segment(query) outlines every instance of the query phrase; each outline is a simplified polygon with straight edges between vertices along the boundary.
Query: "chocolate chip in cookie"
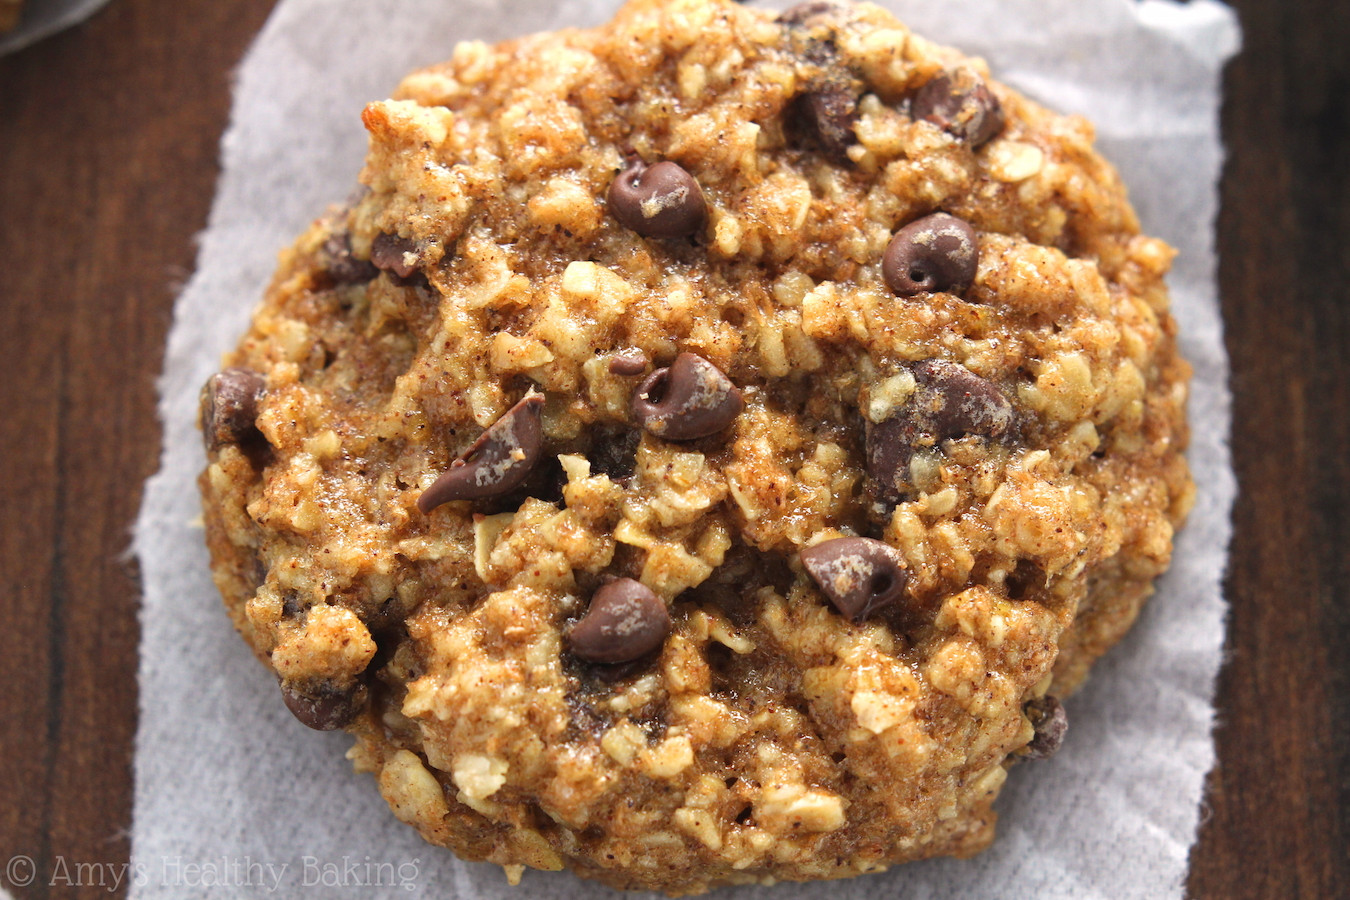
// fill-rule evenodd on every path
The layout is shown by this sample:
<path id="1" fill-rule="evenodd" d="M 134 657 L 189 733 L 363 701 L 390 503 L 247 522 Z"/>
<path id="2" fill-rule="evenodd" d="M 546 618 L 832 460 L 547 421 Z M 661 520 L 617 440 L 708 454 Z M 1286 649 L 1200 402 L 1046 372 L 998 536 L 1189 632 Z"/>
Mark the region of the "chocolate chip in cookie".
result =
<path id="1" fill-rule="evenodd" d="M 860 118 L 858 106 L 864 85 L 844 61 L 836 45 L 836 31 L 846 10 L 841 4 L 830 2 L 806 2 L 784 11 L 775 21 L 788 26 L 787 37 L 791 52 L 801 63 L 798 74 L 802 88 L 786 110 L 786 129 L 791 145 L 818 150 L 836 162 L 849 163 L 848 150 L 857 143 L 855 128 Z"/>
<path id="2" fill-rule="evenodd" d="M 889 244 L 883 256 L 882 267 L 883 277 L 888 287 L 899 296 L 906 297 L 925 292 L 948 292 L 960 294 L 970 286 L 976 274 L 978 262 L 978 249 L 974 230 L 967 222 L 945 213 L 935 213 L 912 222 L 898 231 Z"/>
<path id="3" fill-rule="evenodd" d="M 641 438 L 641 432 L 629 427 L 595 426 L 590 430 L 591 444 L 585 453 L 594 474 L 606 476 L 618 483 L 627 483 L 634 473 L 636 466 L 636 454 Z"/>
<path id="4" fill-rule="evenodd" d="M 227 445 L 255 445 L 262 442 L 263 438 L 256 425 L 259 401 L 265 389 L 264 379 L 256 372 L 240 367 L 230 367 L 210 377 L 204 387 L 200 398 L 200 415 L 204 438 L 208 452 L 215 452 Z"/>
<path id="5" fill-rule="evenodd" d="M 572 652 L 586 661 L 610 664 L 631 662 L 644 656 L 661 646 L 670 630 L 671 621 L 664 602 L 646 586 L 633 578 L 619 578 L 599 588 L 592 597 L 587 613 L 568 633 L 567 639 Z"/>
<path id="6" fill-rule="evenodd" d="M 1005 126 L 1005 119 L 999 100 L 981 77 L 967 66 L 946 71 L 932 78 L 917 91 L 912 100 L 911 111 L 914 118 L 931 122 L 972 147 L 978 148 L 999 134 Z"/>
<path id="7" fill-rule="evenodd" d="M 393 234 L 382 232 L 375 236 L 371 245 L 371 263 L 379 269 L 390 273 L 396 280 L 407 281 L 419 273 L 421 264 L 420 249 L 415 241 Z"/>
<path id="8" fill-rule="evenodd" d="M 859 623 L 875 611 L 896 602 L 903 594 L 908 578 L 904 562 L 898 551 L 881 541 L 858 536 L 826 540 L 801 551 L 800 558 L 808 573 L 839 612 L 850 621 Z"/>
<path id="9" fill-rule="evenodd" d="M 543 395 L 531 393 L 516 404 L 482 434 L 417 500 L 418 507 L 424 514 L 449 501 L 485 499 L 506 494 L 523 483 L 541 459 L 543 442 L 542 419 Z"/>
<path id="10" fill-rule="evenodd" d="M 609 210 L 621 224 L 645 237 L 675 238 L 693 235 L 701 229 L 707 216 L 707 205 L 699 184 L 691 174 L 678 164 L 670 161 L 662 161 L 650 166 L 633 153 L 629 158 L 625 167 L 614 179 L 608 191 Z"/>
<path id="11" fill-rule="evenodd" d="M 840 162 L 848 162 L 848 149 L 857 143 L 855 127 L 859 119 L 857 94 L 847 86 L 827 83 L 805 92 L 794 100 L 790 112 L 793 133 L 805 143 L 818 147 L 823 153 Z"/>
<path id="12" fill-rule="evenodd" d="M 618 352 L 611 356 L 607 368 L 611 374 L 622 376 L 635 376 L 643 373 L 651 363 L 645 352 L 639 348 L 633 347 Z"/>
<path id="13" fill-rule="evenodd" d="M 654 371 L 635 391 L 631 404 L 634 417 L 648 432 L 662 439 L 674 441 L 692 440 L 712 435 L 729 426 L 745 407 L 742 392 L 716 366 L 699 356 L 686 352 L 678 355 L 671 366 Z"/>
<path id="14" fill-rule="evenodd" d="M 364 707 L 367 697 L 367 689 L 358 683 L 346 689 L 324 682 L 301 687 L 282 682 L 281 689 L 284 703 L 296 718 L 307 727 L 322 731 L 338 730 L 349 724 Z"/>
<path id="15" fill-rule="evenodd" d="M 334 285 L 360 284 L 370 281 L 378 275 L 379 269 L 368 260 L 361 259 L 353 255 L 349 233 L 339 232 L 330 235 L 324 242 L 321 253 L 324 272 Z"/>
<path id="16" fill-rule="evenodd" d="M 938 440 L 968 435 L 976 435 L 993 440 L 1000 440 L 1010 435 L 1014 428 L 1015 418 L 1012 404 L 997 386 L 961 365 L 940 359 L 930 359 L 916 364 L 912 369 L 919 387 L 915 412 L 925 429 L 931 431 Z"/>
<path id="17" fill-rule="evenodd" d="M 1052 696 L 1046 696 L 1040 699 L 1029 702 L 1024 710 L 1035 730 L 1035 736 L 1026 746 L 1023 754 L 1024 758 L 1037 760 L 1046 759 L 1054 755 L 1062 745 L 1068 729 L 1067 713 L 1059 700 Z"/>
<path id="18" fill-rule="evenodd" d="M 937 446 L 944 440 L 970 435 L 998 441 L 1009 438 L 1015 431 L 1015 415 L 1012 405 L 997 386 L 961 365 L 940 359 L 930 359 L 911 367 L 917 387 L 906 403 L 884 421 L 868 425 L 866 439 L 867 470 L 879 500 L 893 505 L 910 492 L 910 463 L 916 450 Z"/>

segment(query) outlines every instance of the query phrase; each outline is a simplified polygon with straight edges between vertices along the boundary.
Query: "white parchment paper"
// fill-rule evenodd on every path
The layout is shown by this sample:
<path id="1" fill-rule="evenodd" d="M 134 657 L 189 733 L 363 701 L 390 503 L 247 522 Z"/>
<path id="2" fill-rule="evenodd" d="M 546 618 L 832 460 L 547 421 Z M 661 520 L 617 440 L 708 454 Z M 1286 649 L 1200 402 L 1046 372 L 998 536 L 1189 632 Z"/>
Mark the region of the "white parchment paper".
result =
<path id="1" fill-rule="evenodd" d="M 132 898 L 293 897 L 584 898 L 612 893 L 563 873 L 528 872 L 520 889 L 508 888 L 498 867 L 460 862 L 393 819 L 369 776 L 354 776 L 344 758 L 348 737 L 310 732 L 283 709 L 275 684 L 231 629 L 208 575 L 194 479 L 204 460 L 193 423 L 198 389 L 239 337 L 273 267 L 276 251 L 355 184 L 367 140 L 357 117 L 366 101 L 384 97 L 408 70 L 446 58 L 457 39 L 489 39 L 607 20 L 618 0 L 406 0 L 394 5 L 351 0 L 282 0 L 239 72 L 232 123 L 223 141 L 224 169 L 194 276 L 177 305 L 161 386 L 165 443 L 161 471 L 149 482 L 135 537 L 145 587 L 133 838 Z M 1099 664 L 1087 685 L 1067 703 L 1072 728 L 1063 751 L 1050 762 L 1015 766 L 999 804 L 1001 834 L 990 851 L 971 861 L 927 861 L 851 882 L 727 890 L 718 897 L 782 900 L 874 898 L 1179 898 L 1199 817 L 1204 775 L 1212 764 L 1213 683 L 1220 663 L 1224 609 L 1220 591 L 1234 487 L 1228 453 L 1229 395 L 1214 278 L 1213 224 L 1222 151 L 1217 132 L 1221 66 L 1240 40 L 1234 15 L 1216 0 L 895 0 L 886 4 L 918 32 L 987 58 L 996 76 L 1061 111 L 1086 113 L 1098 125 L 1101 149 L 1121 168 L 1146 228 L 1181 250 L 1171 283 L 1185 352 L 1194 365 L 1192 464 L 1199 483 L 1199 504 L 1177 544 L 1174 565 L 1132 633 Z"/>
<path id="2" fill-rule="evenodd" d="M 26 0 L 19 24 L 12 31 L 0 35 L 0 56 L 16 51 L 54 33 L 84 20 L 106 4 L 109 0 Z"/>

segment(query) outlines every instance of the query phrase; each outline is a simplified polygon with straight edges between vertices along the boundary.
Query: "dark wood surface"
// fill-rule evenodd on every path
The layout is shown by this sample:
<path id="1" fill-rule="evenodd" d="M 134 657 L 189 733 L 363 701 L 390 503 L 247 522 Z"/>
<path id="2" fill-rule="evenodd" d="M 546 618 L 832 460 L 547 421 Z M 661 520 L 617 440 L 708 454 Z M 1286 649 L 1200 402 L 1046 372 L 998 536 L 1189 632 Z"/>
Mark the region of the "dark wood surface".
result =
<path id="1" fill-rule="evenodd" d="M 156 468 L 159 439 L 153 393 L 175 292 L 194 264 L 194 235 L 204 226 L 216 179 L 218 142 L 228 115 L 230 75 L 274 1 L 115 0 L 91 21 L 0 61 L 0 562 L 5 573 L 0 653 L 0 867 L 30 857 L 39 877 L 28 889 L 11 886 L 25 862 L 0 877 L 16 897 L 107 897 L 108 885 L 49 884 L 59 862 L 121 866 L 128 858 L 137 699 L 138 584 L 126 553 L 143 481 Z M 1218 684 L 1218 755 L 1187 887 L 1196 898 L 1350 898 L 1350 435 L 1350 51 L 1350 5 L 1341 0 L 1238 0 L 1246 47 L 1227 72 L 1223 124 L 1230 155 L 1222 190 L 1220 281 L 1235 399 L 1234 455 L 1240 490 L 1226 591 L 1231 604 L 1226 665 Z"/>

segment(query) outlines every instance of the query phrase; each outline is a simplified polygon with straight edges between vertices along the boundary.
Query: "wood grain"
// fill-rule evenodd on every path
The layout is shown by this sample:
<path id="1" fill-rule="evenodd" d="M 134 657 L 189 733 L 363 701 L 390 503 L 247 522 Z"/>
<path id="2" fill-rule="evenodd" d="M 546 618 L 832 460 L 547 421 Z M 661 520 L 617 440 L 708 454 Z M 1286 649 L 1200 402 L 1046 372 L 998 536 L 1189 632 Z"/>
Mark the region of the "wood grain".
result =
<path id="1" fill-rule="evenodd" d="M 1218 765 L 1209 778 L 1208 817 L 1191 858 L 1190 893 L 1201 898 L 1350 898 L 1350 595 L 1350 326 L 1350 54 L 1350 6 L 1337 0 L 1291 3 L 1238 0 L 1246 47 L 1227 72 L 1223 125 L 1231 154 L 1222 188 L 1220 288 L 1235 391 L 1233 455 L 1240 488 L 1226 592 L 1231 605 L 1226 666 L 1219 683 Z"/>
<path id="2" fill-rule="evenodd" d="M 274 0 L 212 4 L 159 0 L 115 0 L 89 23 L 0 61 L 0 456 L 0 562 L 9 575 L 2 607 L 8 629 L 0 659 L 0 866 L 18 853 L 32 857 L 40 879 L 16 897 L 108 897 L 107 886 L 49 884 L 56 862 L 121 865 L 127 861 L 136 705 L 137 583 L 125 555 L 143 480 L 155 469 L 159 438 L 153 396 L 175 289 L 193 265 L 193 235 L 204 226 L 217 174 L 217 147 L 228 113 L 230 74 Z M 1350 56 L 1350 6 L 1342 0 L 1237 0 L 1247 43 L 1228 73 L 1224 128 L 1231 155 L 1223 185 L 1220 279 L 1235 393 L 1234 458 L 1241 489 L 1226 590 L 1231 603 L 1227 664 L 1219 683 L 1218 765 L 1210 778 L 1206 818 L 1192 856 L 1188 893 L 1195 898 L 1333 898 L 1350 896 L 1350 459 Z"/>
<path id="3" fill-rule="evenodd" d="M 270 2 L 213 4 L 158 0 L 115 0 L 88 23 L 0 61 L 0 354 L 1 562 L 8 577 L 3 606 L 8 631 L 0 657 L 0 798 L 0 866 L 18 853 L 32 857 L 39 878 L 18 897 L 107 897 L 103 885 L 70 886 L 76 863 L 122 865 L 128 858 L 136 695 L 138 585 L 125 555 L 142 483 L 156 466 L 159 440 L 154 393 L 175 288 L 194 264 L 193 235 L 204 226 L 216 176 L 219 138 L 227 116 L 230 73 L 270 7 Z"/>

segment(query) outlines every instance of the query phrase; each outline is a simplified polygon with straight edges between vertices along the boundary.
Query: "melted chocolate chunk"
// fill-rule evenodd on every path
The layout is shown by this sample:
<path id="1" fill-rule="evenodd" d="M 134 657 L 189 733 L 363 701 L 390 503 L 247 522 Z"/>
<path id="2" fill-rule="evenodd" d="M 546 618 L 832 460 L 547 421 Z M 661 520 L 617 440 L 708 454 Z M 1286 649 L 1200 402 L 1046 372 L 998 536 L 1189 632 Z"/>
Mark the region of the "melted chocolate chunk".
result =
<path id="1" fill-rule="evenodd" d="M 898 551 L 883 542 L 867 538 L 852 537 L 827 540 L 801 551 L 800 558 L 808 573 L 839 612 L 852 622 L 861 622 L 873 612 L 895 602 L 902 596 L 908 579 L 903 560 Z"/>
<path id="2" fill-rule="evenodd" d="M 307 613 L 308 608 L 302 601 L 298 592 L 294 590 L 286 590 L 282 596 L 283 601 L 282 610 L 283 616 L 290 619 L 295 619 L 300 618 Z"/>
<path id="3" fill-rule="evenodd" d="M 674 441 L 691 440 L 715 434 L 730 425 L 744 408 L 743 393 L 716 367 L 696 354 L 680 353 L 670 367 L 656 370 L 641 383 L 633 395 L 631 406 L 634 417 L 647 431 L 659 438 Z"/>
<path id="4" fill-rule="evenodd" d="M 849 162 L 847 150 L 857 142 L 855 127 L 859 119 L 857 93 L 844 85 L 824 84 L 802 94 L 793 101 L 790 113 L 794 134 L 801 136 L 802 142 L 816 147 L 839 162 Z"/>
<path id="5" fill-rule="evenodd" d="M 609 209 L 620 224 L 646 237 L 681 237 L 695 234 L 701 229 L 706 218 L 706 202 L 698 182 L 684 169 L 674 162 L 664 161 L 649 166 L 635 155 L 631 155 L 625 167 L 612 182 L 608 192 Z"/>
<path id="6" fill-rule="evenodd" d="M 1038 760 L 1048 758 L 1056 753 L 1062 745 L 1068 729 L 1067 713 L 1061 703 L 1054 696 L 1046 696 L 1038 700 L 1033 700 L 1026 705 L 1025 711 L 1035 730 L 1035 736 L 1027 745 L 1023 754 L 1025 758 Z"/>
<path id="7" fill-rule="evenodd" d="M 978 253 L 975 232 L 967 222 L 945 213 L 935 213 L 910 223 L 896 233 L 883 256 L 882 271 L 887 285 L 895 294 L 904 297 L 926 292 L 963 293 L 974 280 L 978 262 Z"/>
<path id="8" fill-rule="evenodd" d="M 911 111 L 914 118 L 929 121 L 976 149 L 999 134 L 1004 129 L 1005 121 L 999 101 L 981 77 L 968 68 L 959 68 L 938 74 L 917 91 L 912 100 Z"/>
<path id="9" fill-rule="evenodd" d="M 931 359 L 915 364 L 913 371 L 919 387 L 917 413 L 926 429 L 931 431 L 940 440 L 967 435 L 977 435 L 993 440 L 1000 440 L 1010 435 L 1014 427 L 1014 413 L 1011 403 L 995 385 L 961 365 L 940 359 Z"/>
<path id="10" fill-rule="evenodd" d="M 609 664 L 632 662 L 660 647 L 670 631 L 671 621 L 664 602 L 642 583 L 630 578 L 619 578 L 599 588 L 592 597 L 587 614 L 568 632 L 567 639 L 573 653 L 586 661 Z"/>
<path id="11" fill-rule="evenodd" d="M 258 403 L 265 389 L 265 382 L 262 376 L 248 369 L 232 367 L 214 375 L 205 383 L 200 400 L 200 414 L 205 444 L 208 452 L 215 452 L 225 445 L 256 445 L 264 440 L 257 427 Z"/>
<path id="12" fill-rule="evenodd" d="M 816 149 L 840 163 L 849 163 L 848 149 L 857 143 L 855 127 L 859 119 L 858 105 L 864 86 L 841 57 L 836 45 L 836 32 L 847 12 L 845 5 L 832 2 L 806 2 L 784 11 L 776 21 L 789 27 L 786 37 L 792 53 L 803 62 L 798 74 L 804 88 L 787 107 L 785 124 L 789 139 L 794 145 Z"/>
<path id="13" fill-rule="evenodd" d="M 608 363 L 608 371 L 612 374 L 622 376 L 635 376 L 643 373 L 651 362 L 644 351 L 639 348 L 628 348 L 613 355 Z"/>
<path id="14" fill-rule="evenodd" d="M 506 494 L 523 483 L 542 457 L 542 416 L 543 396 L 532 392 L 516 404 L 482 434 L 474 444 L 451 465 L 417 500 L 418 508 L 425 514 L 447 501 L 490 498 Z"/>
<path id="15" fill-rule="evenodd" d="M 592 444 L 585 454 L 591 465 L 593 474 L 602 474 L 617 482 L 623 482 L 632 477 L 636 467 L 636 451 L 641 439 L 641 432 L 630 428 L 614 428 L 601 426 L 592 430 Z"/>
<path id="16" fill-rule="evenodd" d="M 379 269 L 369 261 L 354 256 L 352 252 L 349 233 L 332 233 L 324 243 L 319 254 L 324 271 L 334 285 L 343 285 L 365 283 L 377 277 Z"/>
<path id="17" fill-rule="evenodd" d="M 338 730 L 349 724 L 359 713 L 365 705 L 368 694 L 365 688 L 359 683 L 348 689 L 339 688 L 325 682 L 307 686 L 302 689 L 283 682 L 281 688 L 284 703 L 296 718 L 307 727 L 322 731 Z"/>
<path id="18" fill-rule="evenodd" d="M 866 440 L 867 470 L 878 498 L 885 504 L 896 504 L 910 492 L 910 462 L 916 449 L 935 446 L 945 440 L 966 435 L 976 435 L 991 440 L 1003 440 L 1013 436 L 1016 422 L 1012 405 L 996 386 L 960 365 L 934 358 L 918 363 L 912 368 L 917 384 L 914 394 L 891 418 L 868 427 Z"/>
<path id="19" fill-rule="evenodd" d="M 371 247 L 371 263 L 378 268 L 388 272 L 400 279 L 409 279 L 420 271 L 420 249 L 415 241 L 395 235 L 381 232 L 373 239 Z"/>

